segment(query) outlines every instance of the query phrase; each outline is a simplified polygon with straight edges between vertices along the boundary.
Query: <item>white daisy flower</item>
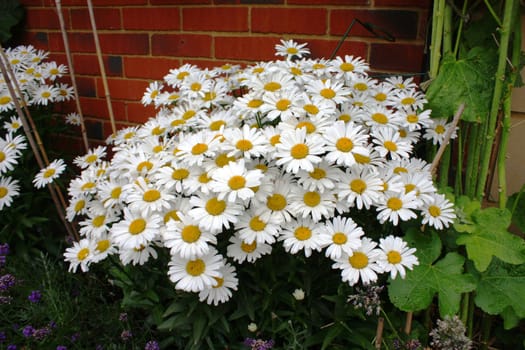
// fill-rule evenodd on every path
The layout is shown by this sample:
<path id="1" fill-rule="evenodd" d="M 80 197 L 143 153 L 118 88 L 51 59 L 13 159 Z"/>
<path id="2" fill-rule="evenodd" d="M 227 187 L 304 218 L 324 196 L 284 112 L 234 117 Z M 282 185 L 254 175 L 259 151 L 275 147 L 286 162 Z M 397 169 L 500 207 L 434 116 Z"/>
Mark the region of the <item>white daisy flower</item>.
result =
<path id="1" fill-rule="evenodd" d="M 77 112 L 74 112 L 70 113 L 65 116 L 65 120 L 66 124 L 77 126 L 80 126 L 81 124 L 81 119 L 80 114 L 76 113 Z"/>
<path id="2" fill-rule="evenodd" d="M 414 81 L 413 77 L 410 77 L 405 79 L 401 76 L 390 76 L 392 77 L 387 77 L 384 82 L 385 84 L 389 84 L 395 89 L 399 90 L 412 89 L 417 88 L 417 84 Z"/>
<path id="3" fill-rule="evenodd" d="M 403 120 L 401 114 L 384 106 L 376 104 L 367 104 L 364 108 L 367 113 L 365 121 L 366 125 L 372 128 L 383 127 L 388 127 L 397 130 L 398 127 L 403 124 Z"/>
<path id="4" fill-rule="evenodd" d="M 362 108 L 358 106 L 354 105 L 348 101 L 348 102 L 341 104 L 337 110 L 336 109 L 335 119 L 343 121 L 347 123 L 349 122 L 353 122 L 357 124 L 362 122 L 367 116 L 366 112 Z"/>
<path id="5" fill-rule="evenodd" d="M 0 211 L 5 207 L 10 207 L 14 198 L 19 195 L 20 185 L 19 187 L 18 181 L 9 177 L 0 177 Z"/>
<path id="6" fill-rule="evenodd" d="M 447 123 L 447 118 L 435 118 L 437 119 L 432 119 L 433 123 L 430 127 L 426 128 L 423 137 L 424 139 L 431 140 L 434 145 L 438 144 L 440 145 L 444 142 L 446 134 L 448 129 L 452 128 L 452 123 Z M 457 138 L 457 126 L 452 133 L 451 139 Z"/>
<path id="7" fill-rule="evenodd" d="M 393 107 L 397 109 L 406 109 L 415 110 L 422 109 L 427 102 L 428 102 L 422 92 L 415 89 L 396 90 L 389 98 L 388 104 Z"/>
<path id="8" fill-rule="evenodd" d="M 63 83 L 61 83 L 57 85 L 58 93 L 56 97 L 56 101 L 59 102 L 68 101 L 73 98 L 74 94 L 74 89 L 73 87 Z"/>
<path id="9" fill-rule="evenodd" d="M 4 88 L 0 88 L 0 112 L 6 112 L 14 109 L 15 105 L 8 90 Z"/>
<path id="10" fill-rule="evenodd" d="M 315 190 L 311 191 L 298 187 L 294 187 L 291 191 L 289 198 L 290 203 L 289 208 L 290 212 L 297 218 L 301 217 L 304 218 L 308 217 L 317 222 L 330 217 L 335 213 L 336 201 L 335 193 L 329 190 L 321 192 Z"/>
<path id="11" fill-rule="evenodd" d="M 182 136 L 179 144 L 177 148 L 179 151 L 176 155 L 178 159 L 182 161 L 189 166 L 194 165 L 201 165 L 205 159 L 214 157 L 220 145 L 220 139 L 218 138 L 216 133 L 205 131 L 201 131 L 199 132 Z"/>
<path id="12" fill-rule="evenodd" d="M 184 194 L 190 195 L 196 192 L 200 192 L 207 195 L 212 192 L 211 189 L 211 183 L 212 179 L 210 173 L 204 168 L 194 166 L 196 167 L 189 167 L 190 173 L 189 177 L 185 178 L 183 184 Z"/>
<path id="13" fill-rule="evenodd" d="M 82 239 L 77 242 L 73 242 L 73 246 L 66 249 L 63 255 L 65 261 L 70 263 L 69 272 L 75 273 L 79 265 L 83 273 L 89 271 L 89 266 L 93 261 L 95 253 L 96 247 L 96 243 L 88 239 Z"/>
<path id="14" fill-rule="evenodd" d="M 375 149 L 382 157 L 392 159 L 409 158 L 412 148 L 411 144 L 401 139 L 399 133 L 395 130 L 391 128 L 387 127 L 379 127 L 372 130 L 372 142 L 376 145 Z"/>
<path id="15" fill-rule="evenodd" d="M 158 105 L 156 101 L 156 100 L 161 93 L 163 88 L 163 87 L 162 83 L 161 83 L 157 81 L 150 83 L 145 92 L 140 102 L 146 106 L 154 102 L 155 102 L 156 107 Z"/>
<path id="16" fill-rule="evenodd" d="M 221 168 L 218 168 L 212 172 L 212 183 L 210 184 L 212 191 L 218 194 L 218 199 L 222 200 L 225 198 L 230 202 L 235 202 L 239 198 L 244 201 L 248 200 L 255 195 L 254 189 L 261 184 L 261 180 L 264 176 L 261 170 L 257 169 L 251 170 L 246 170 L 244 159 L 242 159 L 237 162 L 231 162 Z"/>
<path id="17" fill-rule="evenodd" d="M 199 292 L 199 299 L 201 302 L 206 301 L 210 305 L 212 304 L 216 306 L 220 303 L 223 303 L 229 300 L 232 296 L 232 290 L 237 290 L 239 282 L 237 276 L 234 265 L 233 267 L 229 262 L 223 261 L 223 266 L 220 267 L 219 270 L 221 277 L 214 277 L 217 283 L 210 288 L 207 288 Z"/>
<path id="18" fill-rule="evenodd" d="M 74 164 L 81 168 L 81 169 L 85 169 L 99 162 L 101 162 L 106 155 L 106 147 L 102 146 L 97 147 L 89 150 L 86 154 L 82 156 L 78 156 L 73 160 Z"/>
<path id="19" fill-rule="evenodd" d="M 174 283 L 176 289 L 191 292 L 199 292 L 219 284 L 216 278 L 220 278 L 222 276 L 221 271 L 222 266 L 224 266 L 224 259 L 215 249 L 211 249 L 208 254 L 194 259 L 187 259 L 180 257 L 177 255 L 172 255 L 171 260 L 168 264 L 169 268 L 168 273 L 169 279 Z"/>
<path id="20" fill-rule="evenodd" d="M 331 220 L 327 221 L 321 228 L 320 235 L 326 247 L 325 254 L 328 257 L 334 260 L 340 258 L 344 253 L 350 256 L 352 255 L 353 251 L 361 246 L 361 238 L 364 234 L 364 232 L 351 218 L 347 217 L 336 216 Z"/>
<path id="21" fill-rule="evenodd" d="M 12 171 L 18 163 L 19 152 L 15 148 L 11 147 L 7 144 L 4 144 L 2 148 L 0 148 L 0 174 L 3 174 L 9 171 Z"/>
<path id="22" fill-rule="evenodd" d="M 287 174 L 276 179 L 271 193 L 266 197 L 264 202 L 259 206 L 255 206 L 256 214 L 260 216 L 263 221 L 272 221 L 280 224 L 292 220 L 292 214 L 290 213 L 289 202 L 289 197 L 293 181 L 290 175 Z"/>
<path id="23" fill-rule="evenodd" d="M 59 94 L 58 88 L 53 86 L 49 85 L 42 84 L 35 89 L 32 93 L 32 97 L 30 101 L 31 104 L 42 105 L 46 106 L 51 103 L 56 99 Z"/>
<path id="24" fill-rule="evenodd" d="M 98 190 L 98 195 L 100 200 L 106 208 L 120 207 L 124 200 L 124 198 L 122 195 L 122 187 L 124 182 L 119 181 L 115 180 L 109 180 L 107 181 L 102 181 L 97 184 Z"/>
<path id="25" fill-rule="evenodd" d="M 307 92 L 309 92 L 314 100 L 326 101 L 330 103 L 334 106 L 346 102 L 351 91 L 342 83 L 336 80 L 327 79 L 323 81 L 324 80 L 318 79 L 312 79 L 307 82 L 305 88 Z"/>
<path id="26" fill-rule="evenodd" d="M 328 163 L 326 160 L 322 160 L 320 163 L 315 165 L 313 171 L 308 172 L 301 169 L 297 174 L 297 183 L 309 191 L 318 191 L 322 193 L 326 190 L 331 190 L 335 188 L 336 184 L 340 182 L 344 174 L 340 168 L 333 164 Z"/>
<path id="27" fill-rule="evenodd" d="M 424 110 L 420 112 L 413 109 L 408 109 L 400 111 L 403 118 L 402 126 L 408 128 L 409 131 L 419 130 L 422 128 L 428 128 L 433 124 L 432 120 L 430 116 L 432 110 Z"/>
<path id="28" fill-rule="evenodd" d="M 376 248 L 377 243 L 366 237 L 362 237 L 360 247 L 354 250 L 351 255 L 344 253 L 340 258 L 336 259 L 332 267 L 341 270 L 342 281 L 347 282 L 352 286 L 359 282 L 360 279 L 363 284 L 368 284 L 377 280 L 379 274 L 384 272 L 379 262 L 384 254 L 381 250 Z"/>
<path id="29" fill-rule="evenodd" d="M 300 44 L 292 40 L 286 40 L 280 39 L 281 44 L 275 45 L 276 54 L 274 55 L 279 56 L 284 56 L 287 60 L 291 60 L 294 58 L 301 58 L 310 54 L 310 50 L 306 47 L 307 43 Z"/>
<path id="30" fill-rule="evenodd" d="M 390 276 L 393 280 L 398 274 L 404 279 L 406 275 L 406 268 L 412 270 L 414 265 L 419 265 L 418 259 L 414 254 L 416 250 L 415 248 L 409 248 L 406 242 L 399 237 L 396 237 L 391 235 L 380 239 L 379 245 L 384 254 L 378 262 L 384 271 L 386 273 L 390 272 Z"/>
<path id="31" fill-rule="evenodd" d="M 87 210 L 87 218 L 79 222 L 80 228 L 79 232 L 83 236 L 93 239 L 102 237 L 108 232 L 110 228 L 112 223 L 118 221 L 119 219 L 115 211 L 110 209 L 104 208 L 102 203 L 97 201 L 91 201 Z"/>
<path id="32" fill-rule="evenodd" d="M 241 128 L 229 128 L 225 129 L 223 134 L 226 141 L 221 146 L 221 148 L 228 152 L 228 156 L 233 157 L 244 157 L 245 159 L 256 158 L 265 155 L 269 149 L 267 141 L 263 134 L 259 129 L 253 128 L 246 124 Z"/>
<path id="33" fill-rule="evenodd" d="M 271 244 L 275 242 L 276 238 L 281 230 L 281 226 L 277 223 L 267 218 L 264 221 L 260 216 L 256 214 L 256 212 L 253 208 L 246 211 L 239 217 L 239 221 L 235 226 L 239 233 L 239 238 L 243 241 L 249 244 L 255 241 L 258 243 L 266 243 Z"/>
<path id="34" fill-rule="evenodd" d="M 296 254 L 300 251 L 304 251 L 305 258 L 311 256 L 313 251 L 321 251 L 324 242 L 320 234 L 322 224 L 314 222 L 311 218 L 301 218 L 299 219 L 295 219 L 283 225 L 283 229 L 280 234 L 279 241 L 282 241 L 283 246 L 288 253 L 292 254 Z"/>
<path id="35" fill-rule="evenodd" d="M 268 244 L 263 242 L 259 244 L 256 239 L 249 243 L 239 238 L 238 232 L 237 232 L 228 239 L 230 243 L 227 247 L 227 256 L 231 258 L 238 263 L 241 264 L 245 261 L 253 263 L 264 255 L 270 254 L 272 250 L 272 246 Z"/>
<path id="36" fill-rule="evenodd" d="M 214 233 L 219 232 L 224 228 L 229 228 L 231 224 L 237 223 L 238 217 L 242 212 L 244 207 L 239 204 L 220 199 L 215 195 L 206 195 L 198 193 L 190 198 L 190 203 L 193 207 L 188 213 L 193 219 L 197 221 L 202 229 Z"/>
<path id="37" fill-rule="evenodd" d="M 163 243 L 165 247 L 170 248 L 170 254 L 179 256 L 186 259 L 193 259 L 205 255 L 210 251 L 211 245 L 214 245 L 218 242 L 216 236 L 209 232 L 200 228 L 199 223 L 188 215 L 184 215 L 181 211 L 177 214 L 179 220 L 169 220 L 166 224 L 166 228 L 163 232 L 162 237 Z"/>
<path id="38" fill-rule="evenodd" d="M 73 222 L 76 217 L 82 215 L 86 213 L 89 206 L 89 198 L 85 195 L 80 195 L 77 197 L 73 197 L 69 199 L 69 204 L 66 209 L 66 217 L 69 222 Z"/>
<path id="39" fill-rule="evenodd" d="M 105 234 L 94 240 L 95 244 L 95 250 L 93 258 L 93 262 L 97 263 L 105 259 L 109 256 L 114 254 L 117 252 L 117 248 L 113 243 L 108 235 Z"/>
<path id="40" fill-rule="evenodd" d="M 356 206 L 358 210 L 364 208 L 368 209 L 377 202 L 381 196 L 381 192 L 383 189 L 383 183 L 374 168 L 367 167 L 365 168 L 354 168 L 346 172 L 343 176 L 340 183 L 338 183 L 339 194 L 339 199 L 345 201 L 352 206 Z"/>
<path id="41" fill-rule="evenodd" d="M 175 196 L 169 193 L 165 188 L 151 183 L 147 183 L 144 178 L 138 177 L 132 184 L 126 185 L 123 188 L 125 195 L 125 200 L 128 204 L 130 209 L 133 211 L 140 211 L 147 215 L 151 213 L 159 213 L 170 207 L 169 202 L 175 199 Z"/>
<path id="42" fill-rule="evenodd" d="M 377 208 L 378 213 L 377 217 L 380 223 L 390 221 L 393 225 L 397 226 L 400 220 L 405 221 L 416 218 L 417 214 L 412 210 L 419 209 L 421 202 L 416 197 L 415 191 L 404 194 L 399 194 L 387 193 L 385 196 L 384 203 L 378 205 Z"/>
<path id="43" fill-rule="evenodd" d="M 263 105 L 261 105 L 261 111 L 269 121 L 278 120 L 279 117 L 281 121 L 300 116 L 302 113 L 302 108 L 298 104 L 299 94 L 297 89 L 289 89 L 277 93 L 267 94 L 263 96 Z"/>
<path id="44" fill-rule="evenodd" d="M 250 90 L 256 93 L 260 92 L 266 95 L 273 94 L 293 89 L 295 85 L 293 78 L 293 76 L 281 70 L 272 69 L 257 75 L 253 75 L 249 77 L 245 84 Z"/>
<path id="45" fill-rule="evenodd" d="M 155 249 L 150 245 L 141 245 L 129 249 L 120 247 L 118 251 L 120 260 L 123 265 L 127 265 L 131 263 L 133 265 L 143 265 L 148 262 L 150 258 L 156 259 L 158 255 Z"/>
<path id="46" fill-rule="evenodd" d="M 435 193 L 432 197 L 432 200 L 425 203 L 421 209 L 421 212 L 423 217 L 422 224 L 428 224 L 434 227 L 439 230 L 450 227 L 448 226 L 453 223 L 456 217 L 454 209 L 454 204 L 446 199 L 444 195 Z"/>
<path id="47" fill-rule="evenodd" d="M 332 163 L 342 166 L 350 167 L 356 163 L 354 154 L 359 154 L 363 156 L 370 156 L 369 152 L 366 146 L 368 140 L 368 136 L 366 130 L 352 122 L 346 123 L 342 121 L 337 121 L 323 134 L 326 144 L 325 149 L 328 153 L 324 156 L 326 160 Z"/>
<path id="48" fill-rule="evenodd" d="M 12 116 L 9 121 L 4 122 L 4 129 L 9 133 L 16 133 L 22 126 L 22 122 L 20 118 L 15 116 Z"/>
<path id="49" fill-rule="evenodd" d="M 146 246 L 152 241 L 158 237 L 159 231 L 161 225 L 162 219 L 159 215 L 155 214 L 143 215 L 145 214 L 138 211 L 132 211 L 126 207 L 124 209 L 124 218 L 120 221 L 112 225 L 110 232 L 116 244 L 125 249 L 132 249 L 141 245 Z"/>
<path id="50" fill-rule="evenodd" d="M 40 170 L 33 180 L 33 185 L 34 183 L 35 188 L 42 188 L 51 183 L 60 176 L 65 169 L 66 165 L 62 159 L 56 159 L 51 162 L 48 166 Z"/>
<path id="51" fill-rule="evenodd" d="M 336 80 L 344 79 L 348 79 L 352 78 L 356 74 L 365 74 L 369 70 L 369 66 L 363 58 L 346 55 L 344 58 L 336 57 L 328 64 L 334 68 L 335 78 Z"/>
<path id="52" fill-rule="evenodd" d="M 314 166 L 322 161 L 320 155 L 324 153 L 324 140 L 317 134 L 308 135 L 305 128 L 301 128 L 293 131 L 285 132 L 281 135 L 280 142 L 276 147 L 275 157 L 277 158 L 276 165 L 284 165 L 287 172 L 296 174 L 301 169 L 310 172 L 314 170 Z"/>
<path id="53" fill-rule="evenodd" d="M 164 77 L 164 81 L 169 85 L 174 88 L 179 87 L 184 80 L 190 75 L 198 71 L 200 69 L 196 66 L 191 64 L 185 64 L 180 67 L 175 69 L 170 69 L 168 74 Z"/>
<path id="54" fill-rule="evenodd" d="M 78 177 L 73 179 L 70 183 L 68 187 L 68 194 L 72 197 L 77 197 L 82 194 L 86 195 L 90 194 L 94 195 L 97 191 L 97 183 L 96 185 L 97 179 L 94 173 L 85 169 Z"/>

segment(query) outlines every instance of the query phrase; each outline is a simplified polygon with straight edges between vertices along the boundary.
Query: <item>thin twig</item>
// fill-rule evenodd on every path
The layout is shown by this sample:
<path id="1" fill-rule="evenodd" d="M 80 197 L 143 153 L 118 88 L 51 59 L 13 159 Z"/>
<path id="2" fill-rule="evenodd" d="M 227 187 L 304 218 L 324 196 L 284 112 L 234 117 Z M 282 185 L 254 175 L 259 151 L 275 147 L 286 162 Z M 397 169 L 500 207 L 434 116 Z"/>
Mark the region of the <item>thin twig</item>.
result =
<path id="1" fill-rule="evenodd" d="M 409 335 L 411 331 L 413 316 L 413 312 L 407 312 L 406 317 L 405 327 L 404 330 L 405 334 Z"/>
<path id="2" fill-rule="evenodd" d="M 384 319 L 383 317 L 379 317 L 376 331 L 375 342 L 375 349 L 381 349 L 382 339 L 383 332 L 384 328 Z"/>

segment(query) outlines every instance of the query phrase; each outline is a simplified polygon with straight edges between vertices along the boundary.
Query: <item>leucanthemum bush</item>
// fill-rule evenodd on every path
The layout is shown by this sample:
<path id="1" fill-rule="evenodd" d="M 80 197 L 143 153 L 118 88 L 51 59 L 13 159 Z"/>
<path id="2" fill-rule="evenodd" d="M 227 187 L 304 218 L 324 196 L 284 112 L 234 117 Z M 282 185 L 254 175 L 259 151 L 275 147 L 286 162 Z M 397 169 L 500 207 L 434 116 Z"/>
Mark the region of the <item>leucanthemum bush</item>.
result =
<path id="1" fill-rule="evenodd" d="M 29 45 L 6 49 L 5 53 L 9 64 L 15 76 L 23 97 L 18 99 L 20 106 L 27 106 L 32 113 L 40 108 L 49 108 L 54 104 L 70 100 L 73 96 L 73 88 L 67 84 L 60 82 L 60 78 L 67 74 L 67 66 L 47 60 L 49 53 Z M 19 178 L 15 175 L 28 146 L 27 138 L 22 127 L 22 121 L 17 113 L 15 103 L 8 89 L 8 80 L 0 73 L 0 211 L 14 204 L 14 200 L 24 190 Z M 65 169 L 65 162 L 61 159 L 56 159 L 38 172 L 33 179 L 33 185 L 37 188 L 41 188 L 54 181 Z M 27 171 L 18 171 L 27 177 Z"/>
<path id="2" fill-rule="evenodd" d="M 156 106 L 159 112 L 142 125 L 124 128 L 109 138 L 107 147 L 100 146 L 74 160 L 82 171 L 69 185 L 68 221 L 79 221 L 81 238 L 63 253 L 71 271 L 88 271 L 91 266 L 111 256 L 117 257 L 123 265 L 143 265 L 157 259 L 161 250 L 169 252 L 169 263 L 162 267 L 177 290 L 198 294 L 199 300 L 215 305 L 228 301 L 241 282 L 237 272 L 276 250 L 278 244 L 288 254 L 309 257 L 315 253 L 324 254 L 342 281 L 350 285 L 374 283 L 383 274 L 402 279 L 419 262 L 414 251 L 393 228 L 410 221 L 440 229 L 448 227 L 455 218 L 453 206 L 434 186 L 428 163 L 414 155 L 418 143 L 426 138 L 439 145 L 450 126 L 440 120 L 435 121 L 424 107 L 426 99 L 413 80 L 394 77 L 379 80 L 368 75 L 368 64 L 361 58 L 349 56 L 329 60 L 302 58 L 309 52 L 305 45 L 283 41 L 276 51 L 284 60 L 261 62 L 245 67 L 230 64 L 208 70 L 187 64 L 169 71 L 162 81 L 151 83 L 142 99 L 143 104 Z M 390 231 L 372 235 L 356 218 L 364 216 Z M 111 146 L 112 159 L 105 159 Z"/>

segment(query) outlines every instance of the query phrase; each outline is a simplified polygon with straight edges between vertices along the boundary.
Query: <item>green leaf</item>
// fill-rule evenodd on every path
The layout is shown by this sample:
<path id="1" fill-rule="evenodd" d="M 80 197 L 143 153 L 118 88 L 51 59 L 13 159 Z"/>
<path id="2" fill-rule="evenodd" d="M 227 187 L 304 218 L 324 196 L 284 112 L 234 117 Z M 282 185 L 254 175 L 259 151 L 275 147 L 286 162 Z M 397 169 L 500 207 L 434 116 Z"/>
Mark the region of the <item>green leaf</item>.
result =
<path id="1" fill-rule="evenodd" d="M 0 42 L 5 42 L 11 38 L 11 30 L 15 25 L 21 21 L 24 15 L 24 9 L 18 0 L 2 0 L 0 3 Z"/>
<path id="2" fill-rule="evenodd" d="M 507 230 L 511 221 L 511 214 L 509 210 L 497 208 L 488 208 L 475 211 L 472 216 L 473 229 L 469 232 L 460 234 L 457 240 L 457 244 L 466 246 L 468 258 L 472 260 L 477 270 L 482 272 L 486 270 L 494 256 L 508 263 L 515 264 L 520 264 L 525 262 L 525 243 L 523 239 L 508 232 Z"/>
<path id="3" fill-rule="evenodd" d="M 486 55 L 486 50 L 481 47 L 476 47 L 469 51 L 467 57 L 457 60 L 451 55 L 445 56 L 442 61 L 439 73 L 435 79 L 431 82 L 426 92 L 426 96 L 429 102 L 426 107 L 432 110 L 433 117 L 442 117 L 447 118 L 453 116 L 461 103 L 465 103 L 466 107 L 462 116 L 463 120 L 471 122 L 479 122 L 485 119 L 490 108 L 494 75 L 492 60 L 495 60 L 491 55 Z"/>
<path id="4" fill-rule="evenodd" d="M 522 231 L 520 232 L 525 232 L 525 184 L 520 191 L 510 196 L 507 202 L 507 209 L 511 210 L 512 216 L 512 223 L 518 227 Z"/>
<path id="5" fill-rule="evenodd" d="M 321 350 L 327 349 L 331 344 L 334 340 L 344 329 L 338 325 L 332 326 L 324 338 L 322 345 Z"/>
<path id="6" fill-rule="evenodd" d="M 413 271 L 408 271 L 405 279 L 398 278 L 389 281 L 388 291 L 391 302 L 402 311 L 416 311 L 426 309 L 431 303 L 437 293 L 439 310 L 441 316 L 456 314 L 459 310 L 461 294 L 474 290 L 476 286 L 475 281 L 472 275 L 463 273 L 464 258 L 460 255 L 452 252 L 447 254 L 444 258 L 434 263 L 440 254 L 441 243 L 436 234 L 429 237 L 414 231 L 409 231 L 405 237 L 410 246 L 416 247 L 420 265 L 414 267 Z"/>
<path id="7" fill-rule="evenodd" d="M 475 301 L 476 305 L 487 313 L 492 315 L 501 314 L 506 317 L 506 324 L 512 325 L 512 314 L 506 309 L 510 307 L 514 311 L 515 317 L 521 318 L 525 318 L 525 304 L 522 299 L 525 295 L 525 265 L 513 265 L 504 263 L 495 258 L 487 270 L 480 275 Z"/>

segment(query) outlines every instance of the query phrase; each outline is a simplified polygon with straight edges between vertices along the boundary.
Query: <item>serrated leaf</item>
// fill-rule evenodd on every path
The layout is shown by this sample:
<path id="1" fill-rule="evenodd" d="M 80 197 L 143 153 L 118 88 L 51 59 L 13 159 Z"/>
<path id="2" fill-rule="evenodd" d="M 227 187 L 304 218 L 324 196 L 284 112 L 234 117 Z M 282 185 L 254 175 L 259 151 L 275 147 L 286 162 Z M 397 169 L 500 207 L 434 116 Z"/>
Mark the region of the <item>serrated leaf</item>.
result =
<path id="1" fill-rule="evenodd" d="M 471 122 L 478 122 L 485 119 L 489 112 L 492 91 L 494 72 L 489 69 L 492 65 L 485 60 L 491 60 L 491 56 L 484 54 L 483 49 L 477 48 L 473 48 L 465 58 L 456 60 L 454 56 L 450 55 L 443 58 L 439 73 L 429 86 L 426 92 L 426 96 L 429 102 L 426 107 L 432 110 L 433 117 L 452 117 L 460 104 L 465 103 L 466 107 L 462 116 L 463 120 Z"/>
<path id="2" fill-rule="evenodd" d="M 495 259 L 486 271 L 480 275 L 475 301 L 476 305 L 487 313 L 492 315 L 501 314 L 511 317 L 508 310 L 505 308 L 511 307 L 518 318 L 525 318 L 525 303 L 523 303 L 523 298 L 525 294 L 525 265 L 512 265 L 501 262 L 499 259 Z"/>
<path id="3" fill-rule="evenodd" d="M 522 190 L 509 197 L 507 204 L 507 208 L 512 211 L 512 223 L 518 227 L 522 231 L 520 232 L 525 232 L 525 195 L 524 190 Z"/>
<path id="4" fill-rule="evenodd" d="M 390 300 L 395 306 L 404 311 L 416 311 L 425 309 L 430 305 L 437 293 L 440 316 L 453 315 L 458 312 L 462 293 L 470 292 L 476 288 L 475 280 L 472 275 L 463 273 L 464 258 L 460 255 L 452 252 L 447 254 L 444 258 L 434 263 L 438 256 L 441 249 L 441 243 L 438 238 L 424 238 L 423 234 L 415 232 L 409 232 L 405 238 L 409 244 L 417 249 L 416 254 L 420 262 L 412 271 L 408 271 L 405 279 L 398 278 L 390 281 L 388 289 Z"/>
<path id="5" fill-rule="evenodd" d="M 523 239 L 508 232 L 507 230 L 511 221 L 511 215 L 509 210 L 497 208 L 486 208 L 472 213 L 473 229 L 470 233 L 461 233 L 456 241 L 458 245 L 465 245 L 466 247 L 468 258 L 472 260 L 477 270 L 481 272 L 485 271 L 491 262 L 494 255 L 503 261 L 513 264 L 520 264 L 525 262 L 525 243 Z"/>

